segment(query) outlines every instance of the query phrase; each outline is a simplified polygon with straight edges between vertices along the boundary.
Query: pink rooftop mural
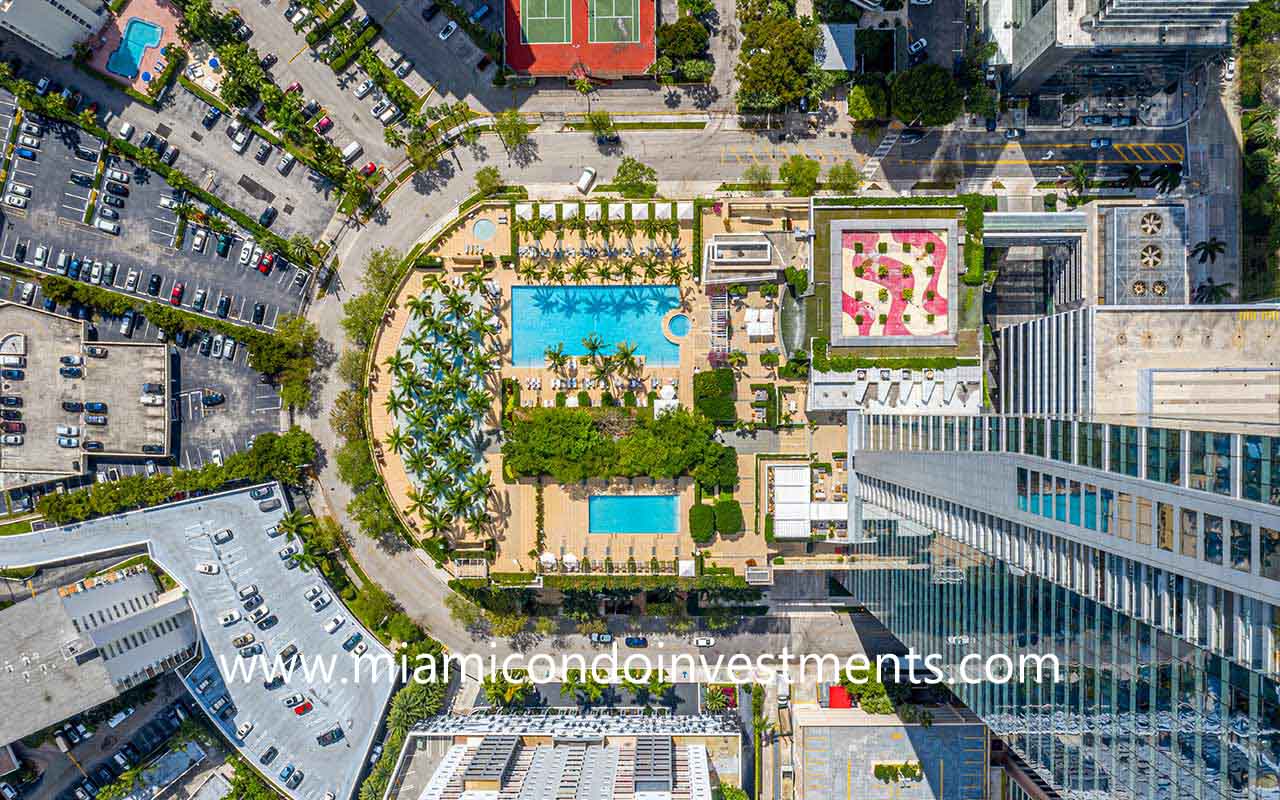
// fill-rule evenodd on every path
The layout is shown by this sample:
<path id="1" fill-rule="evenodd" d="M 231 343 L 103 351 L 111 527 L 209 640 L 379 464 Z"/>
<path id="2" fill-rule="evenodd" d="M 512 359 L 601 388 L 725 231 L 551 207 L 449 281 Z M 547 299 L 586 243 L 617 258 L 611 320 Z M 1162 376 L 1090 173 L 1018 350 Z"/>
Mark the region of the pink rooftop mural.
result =
<path id="1" fill-rule="evenodd" d="M 912 229 L 843 231 L 841 245 L 842 290 L 840 300 L 840 333 L 846 337 L 877 337 L 882 336 L 921 337 L 945 335 L 949 332 L 949 318 L 951 294 L 947 268 L 948 242 L 946 229 L 932 230 Z"/>

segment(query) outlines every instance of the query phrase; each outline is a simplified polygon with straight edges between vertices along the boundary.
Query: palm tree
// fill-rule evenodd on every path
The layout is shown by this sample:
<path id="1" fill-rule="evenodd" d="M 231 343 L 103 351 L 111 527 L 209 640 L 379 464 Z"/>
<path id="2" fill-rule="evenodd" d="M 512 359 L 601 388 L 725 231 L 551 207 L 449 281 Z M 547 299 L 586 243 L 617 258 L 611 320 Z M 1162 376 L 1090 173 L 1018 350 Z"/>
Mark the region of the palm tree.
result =
<path id="1" fill-rule="evenodd" d="M 434 304 L 430 296 L 425 293 L 410 297 L 406 302 L 406 306 L 411 313 L 418 317 L 426 317 L 432 315 L 434 311 Z"/>
<path id="2" fill-rule="evenodd" d="M 508 680 L 506 675 L 499 671 L 487 677 L 483 681 L 482 688 L 488 700 L 496 706 L 506 708 L 523 705 L 529 695 L 533 690 L 533 686 L 529 681 L 519 678 L 512 680 Z"/>
<path id="3" fill-rule="evenodd" d="M 673 261 L 666 265 L 665 277 L 670 284 L 679 284 L 685 274 L 685 269 L 679 262 Z"/>
<path id="4" fill-rule="evenodd" d="M 584 338 L 580 341 L 584 349 L 590 357 L 595 358 L 603 350 L 604 344 L 602 338 L 597 334 L 593 333 Z"/>
<path id="5" fill-rule="evenodd" d="M 384 129 L 384 141 L 389 147 L 398 149 L 404 146 L 405 142 L 405 138 L 398 128 L 394 127 L 388 127 Z"/>
<path id="6" fill-rule="evenodd" d="M 480 292 L 484 287 L 485 281 L 488 275 L 488 271 L 482 268 L 477 268 L 466 273 L 463 277 L 463 283 L 465 288 L 472 292 Z"/>
<path id="7" fill-rule="evenodd" d="M 728 706 L 728 699 L 723 690 L 718 685 L 712 684 L 707 687 L 703 697 L 703 707 L 706 712 L 714 714 L 724 712 Z"/>
<path id="8" fill-rule="evenodd" d="M 1198 261 L 1202 264 L 1207 261 L 1210 263 L 1216 263 L 1216 258 L 1226 251 L 1226 243 L 1215 236 L 1207 240 L 1201 241 L 1195 244 L 1191 252 L 1192 257 L 1198 257 Z"/>
<path id="9" fill-rule="evenodd" d="M 387 434 L 384 441 L 391 450 L 398 455 L 402 454 L 405 449 L 412 445 L 414 441 L 412 437 L 403 431 L 398 426 L 394 426 Z"/>
<path id="10" fill-rule="evenodd" d="M 309 522 L 308 516 L 298 510 L 294 510 L 283 516 L 277 524 L 278 529 L 289 538 L 293 538 L 296 535 L 300 535 L 307 526 Z"/>
<path id="11" fill-rule="evenodd" d="M 565 369 L 569 361 L 569 357 L 564 350 L 563 343 L 558 343 L 553 347 L 546 348 L 544 355 L 549 369 L 556 372 L 560 372 Z"/>
<path id="12" fill-rule="evenodd" d="M 1182 173 L 1183 169 L 1181 164 L 1163 164 L 1152 171 L 1152 181 L 1158 192 L 1162 194 L 1171 193 L 1179 187 L 1182 181 Z"/>
<path id="13" fill-rule="evenodd" d="M 407 370 L 411 368 L 413 363 L 411 359 L 401 351 L 397 350 L 385 359 L 384 364 L 391 372 L 397 375 L 401 375 Z"/>
<path id="14" fill-rule="evenodd" d="M 400 393 L 394 390 L 389 392 L 384 402 L 384 409 L 391 415 L 396 415 L 408 408 L 409 404 L 408 400 Z"/>
<path id="15" fill-rule="evenodd" d="M 1092 175 L 1091 167 L 1083 162 L 1076 161 L 1072 163 L 1068 171 L 1069 176 L 1069 191 L 1075 195 L 1078 200 L 1086 194 L 1090 186 Z"/>
<path id="16" fill-rule="evenodd" d="M 601 260 L 594 265 L 594 270 L 598 280 L 603 283 L 610 281 L 612 277 L 612 265 L 607 261 Z"/>
<path id="17" fill-rule="evenodd" d="M 468 392 L 466 399 L 466 403 L 472 414 L 479 416 L 484 414 L 491 406 L 493 399 L 493 395 L 482 389 L 474 389 Z"/>
<path id="18" fill-rule="evenodd" d="M 1128 164 L 1124 169 L 1124 175 L 1122 181 L 1122 186 L 1126 189 L 1133 190 L 1142 187 L 1145 183 L 1143 171 L 1141 167 L 1135 164 Z"/>
<path id="19" fill-rule="evenodd" d="M 619 264 L 619 276 L 624 282 L 628 284 L 632 283 L 637 273 L 637 266 L 633 260 L 629 260 Z"/>
<path id="20" fill-rule="evenodd" d="M 406 471 L 413 475 L 419 475 L 428 469 L 430 464 L 430 457 L 420 449 L 414 448 L 409 451 L 408 456 L 404 457 L 404 464 Z"/>
<path id="21" fill-rule="evenodd" d="M 613 371 L 614 367 L 612 360 L 608 358 L 602 358 L 593 365 L 592 376 L 593 380 L 603 384 L 607 383 Z"/>
<path id="22" fill-rule="evenodd" d="M 486 497 L 492 491 L 493 485 L 493 480 L 491 474 L 486 471 L 480 470 L 468 474 L 465 483 L 468 489 L 479 499 Z"/>
<path id="23" fill-rule="evenodd" d="M 584 259 L 578 259 L 572 266 L 569 271 L 569 277 L 575 283 L 580 285 L 590 280 L 591 270 L 589 263 Z"/>
<path id="24" fill-rule="evenodd" d="M 449 514 L 437 511 L 428 511 L 423 517 L 424 527 L 430 535 L 438 535 L 450 529 L 453 522 L 453 517 Z"/>
<path id="25" fill-rule="evenodd" d="M 629 342 L 624 341 L 618 343 L 615 347 L 615 351 L 613 355 L 613 360 L 623 374 L 633 375 L 639 370 L 639 365 L 635 355 L 637 347 Z"/>
<path id="26" fill-rule="evenodd" d="M 409 504 L 404 510 L 407 515 L 412 516 L 423 516 L 431 511 L 431 497 L 429 493 L 411 488 L 408 492 Z"/>
<path id="27" fill-rule="evenodd" d="M 1233 283 L 1216 283 L 1210 276 L 1206 282 L 1197 287 L 1192 300 L 1197 303 L 1215 304 L 1225 302 L 1231 299 Z"/>

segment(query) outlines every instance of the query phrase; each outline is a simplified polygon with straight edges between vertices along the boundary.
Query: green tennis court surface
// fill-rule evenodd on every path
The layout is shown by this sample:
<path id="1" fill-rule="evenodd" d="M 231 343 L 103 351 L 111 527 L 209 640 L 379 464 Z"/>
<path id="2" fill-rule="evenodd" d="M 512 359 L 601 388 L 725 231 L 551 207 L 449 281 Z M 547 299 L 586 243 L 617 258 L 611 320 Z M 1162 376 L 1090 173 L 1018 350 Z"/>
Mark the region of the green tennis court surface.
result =
<path id="1" fill-rule="evenodd" d="M 595 43 L 631 43 L 639 41 L 639 19 L 638 0 L 589 0 L 589 41 Z"/>
<path id="2" fill-rule="evenodd" d="M 520 18 L 523 42 L 529 44 L 567 43 L 571 41 L 571 26 L 569 14 L 569 0 L 521 0 L 521 11 Z"/>

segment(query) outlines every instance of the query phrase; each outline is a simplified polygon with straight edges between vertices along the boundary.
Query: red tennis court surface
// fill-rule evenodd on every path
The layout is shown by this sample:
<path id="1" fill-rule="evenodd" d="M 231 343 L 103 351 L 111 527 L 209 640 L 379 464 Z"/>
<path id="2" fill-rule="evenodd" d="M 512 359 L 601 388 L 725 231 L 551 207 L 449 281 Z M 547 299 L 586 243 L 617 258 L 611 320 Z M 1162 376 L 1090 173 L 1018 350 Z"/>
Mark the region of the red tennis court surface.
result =
<path id="1" fill-rule="evenodd" d="M 520 19 L 520 0 L 504 0 L 505 53 L 507 65 L 518 73 L 536 76 L 589 76 L 601 78 L 617 78 L 642 75 L 655 61 L 655 0 L 637 0 L 639 8 L 639 41 L 628 43 L 589 42 L 588 0 L 569 0 L 571 19 L 571 41 L 567 43 L 523 43 Z"/>

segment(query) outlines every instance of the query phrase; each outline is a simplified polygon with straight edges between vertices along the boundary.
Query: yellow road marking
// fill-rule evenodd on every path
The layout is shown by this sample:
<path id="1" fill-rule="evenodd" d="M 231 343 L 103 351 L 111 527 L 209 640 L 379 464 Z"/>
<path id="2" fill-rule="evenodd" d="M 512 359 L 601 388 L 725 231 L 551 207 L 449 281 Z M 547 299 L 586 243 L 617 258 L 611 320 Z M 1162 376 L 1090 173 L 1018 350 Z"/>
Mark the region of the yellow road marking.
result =
<path id="1" fill-rule="evenodd" d="M 295 59 L 311 48 L 307 45 L 305 45 L 291 57 L 289 59 L 287 63 L 291 64 Z"/>

